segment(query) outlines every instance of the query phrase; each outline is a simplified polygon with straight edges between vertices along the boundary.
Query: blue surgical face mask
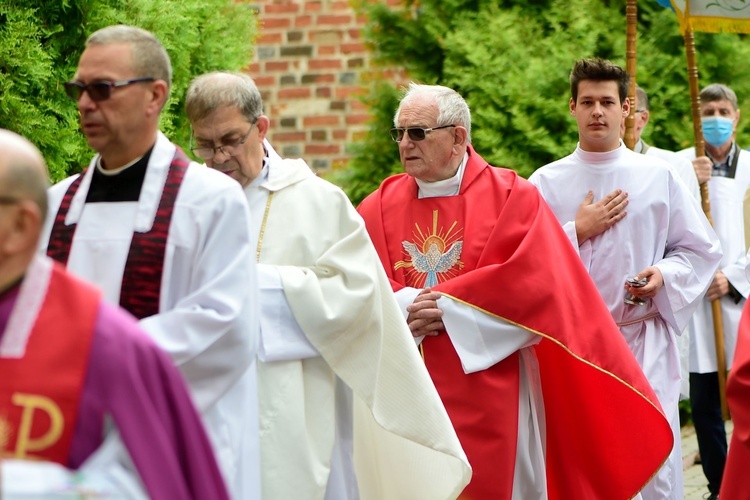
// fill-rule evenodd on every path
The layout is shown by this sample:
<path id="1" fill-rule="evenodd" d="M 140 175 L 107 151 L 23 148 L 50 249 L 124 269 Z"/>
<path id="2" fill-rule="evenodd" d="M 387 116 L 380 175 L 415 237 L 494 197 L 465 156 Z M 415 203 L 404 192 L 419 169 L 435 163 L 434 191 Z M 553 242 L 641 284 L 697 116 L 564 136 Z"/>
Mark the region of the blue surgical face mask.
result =
<path id="1" fill-rule="evenodd" d="M 715 147 L 719 147 L 729 141 L 733 132 L 733 120 L 725 117 L 715 116 L 701 118 L 703 135 L 707 143 Z"/>

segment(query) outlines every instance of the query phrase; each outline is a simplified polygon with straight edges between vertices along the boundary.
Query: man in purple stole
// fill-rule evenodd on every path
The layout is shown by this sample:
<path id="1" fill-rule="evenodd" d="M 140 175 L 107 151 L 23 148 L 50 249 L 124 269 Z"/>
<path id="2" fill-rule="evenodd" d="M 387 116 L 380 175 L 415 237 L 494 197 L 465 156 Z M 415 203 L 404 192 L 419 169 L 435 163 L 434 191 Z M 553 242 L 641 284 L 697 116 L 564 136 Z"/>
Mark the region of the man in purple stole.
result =
<path id="1" fill-rule="evenodd" d="M 0 457 L 53 462 L 78 470 L 94 453 L 105 438 L 105 418 L 111 417 L 139 474 L 140 482 L 127 463 L 109 462 L 90 472 L 112 488 L 125 480 L 128 488 L 144 486 L 150 498 L 228 498 L 226 488 L 199 416 L 192 403 L 186 384 L 169 357 L 140 329 L 132 316 L 102 301 L 99 290 L 73 277 L 46 257 L 35 255 L 47 208 L 45 164 L 40 154 L 32 144 L 12 132 L 0 130 L 0 319 Z M 11 484 L 4 491 L 12 490 L 14 476 L 3 478 Z"/>
<path id="2" fill-rule="evenodd" d="M 247 202 L 238 184 L 220 173 L 189 161 L 159 130 L 159 115 L 168 97 L 171 78 L 171 62 L 163 46 L 150 32 L 130 26 L 109 26 L 90 35 L 72 81 L 65 83 L 66 93 L 77 103 L 83 132 L 89 145 L 98 153 L 82 173 L 61 181 L 49 190 L 50 211 L 41 246 L 49 256 L 65 265 L 70 272 L 100 287 L 106 300 L 120 305 L 140 320 L 140 326 L 170 355 L 183 374 L 202 417 L 232 496 L 241 499 L 258 499 L 260 494 L 255 358 L 258 324 L 255 266 L 251 251 Z"/>

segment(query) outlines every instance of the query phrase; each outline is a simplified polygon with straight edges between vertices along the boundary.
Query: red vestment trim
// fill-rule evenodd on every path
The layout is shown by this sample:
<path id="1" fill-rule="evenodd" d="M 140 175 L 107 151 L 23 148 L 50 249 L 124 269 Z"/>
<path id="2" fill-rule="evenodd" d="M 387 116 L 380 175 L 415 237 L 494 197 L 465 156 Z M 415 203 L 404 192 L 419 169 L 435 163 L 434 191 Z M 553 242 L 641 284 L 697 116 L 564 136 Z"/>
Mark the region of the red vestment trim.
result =
<path id="1" fill-rule="evenodd" d="M 656 397 L 560 224 L 534 187 L 511 170 L 490 167 L 471 147 L 459 196 L 417 199 L 418 187 L 414 179 L 402 173 L 385 180 L 378 191 L 369 196 L 359 208 L 395 291 L 407 285 L 405 266 L 396 267 L 396 263 L 410 259 L 402 242 L 412 240 L 415 206 L 427 207 L 422 213 L 437 210 L 444 227 L 461 217 L 463 248 L 460 259 L 465 267 L 453 266 L 453 275 L 433 288 L 481 310 L 544 337 L 534 348 L 539 362 L 546 417 L 546 460 L 549 498 L 632 498 L 650 479 L 666 460 L 673 445 L 672 433 Z M 481 492 L 492 491 L 492 498 L 511 498 L 513 475 L 504 464 L 492 474 L 485 473 L 477 460 L 487 443 L 465 443 L 458 422 L 471 422 L 472 414 L 459 416 L 463 409 L 457 404 L 452 408 L 446 406 L 475 473 L 466 491 L 468 498 L 487 498 L 474 493 L 475 482 Z M 496 377 L 511 377 L 503 392 L 497 391 L 493 397 L 514 409 L 495 419 L 498 436 L 505 430 L 507 455 L 515 457 L 517 432 L 518 369 L 508 368 Z M 474 389 L 463 380 L 450 398 L 474 400 Z M 444 367 L 430 364 L 429 345 L 425 345 L 425 358 L 433 377 Z M 473 401 L 470 413 L 480 411 L 486 401 Z M 492 419 L 496 405 L 487 404 L 486 417 Z M 515 355 L 497 364 L 518 363 Z M 443 398 L 446 387 L 437 387 Z"/>
<path id="2" fill-rule="evenodd" d="M 139 319 L 157 314 L 159 310 L 160 295 L 165 255 L 171 219 L 176 199 L 189 162 L 181 149 L 177 148 L 169 170 L 152 228 L 147 232 L 135 232 L 132 239 L 129 252 L 122 279 L 120 298 L 120 305 Z M 66 266 L 77 224 L 65 225 L 65 220 L 72 200 L 85 174 L 85 170 L 69 187 L 64 196 L 54 222 L 48 246 L 47 255 Z"/>
<path id="3" fill-rule="evenodd" d="M 736 499 L 746 499 L 750 497 L 750 447 L 750 307 L 746 301 L 740 323 L 735 355 L 727 385 L 726 392 L 727 400 L 734 425 L 722 482 L 720 493 L 721 498 Z"/>
<path id="4" fill-rule="evenodd" d="M 5 455 L 25 459 L 45 459 L 67 466 L 78 414 L 100 300 L 100 294 L 95 288 L 72 277 L 54 264 L 44 303 L 27 341 L 24 357 L 19 358 L 0 358 L 0 422 L 10 426 L 6 435 Z"/>

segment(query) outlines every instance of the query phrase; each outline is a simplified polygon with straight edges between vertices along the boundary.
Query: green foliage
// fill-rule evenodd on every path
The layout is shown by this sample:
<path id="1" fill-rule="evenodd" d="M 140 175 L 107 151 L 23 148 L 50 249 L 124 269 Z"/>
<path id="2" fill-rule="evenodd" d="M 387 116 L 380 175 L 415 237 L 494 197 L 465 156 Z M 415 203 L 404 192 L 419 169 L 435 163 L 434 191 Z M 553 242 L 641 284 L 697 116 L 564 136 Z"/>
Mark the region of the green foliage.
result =
<path id="1" fill-rule="evenodd" d="M 569 73 L 576 59 L 597 56 L 625 66 L 625 2 L 609 0 L 551 0 L 529 1 L 435 0 L 405 1 L 401 9 L 386 8 L 381 2 L 362 0 L 356 5 L 370 20 L 364 34 L 379 64 L 403 67 L 414 81 L 452 87 L 464 96 L 472 111 L 472 141 L 478 152 L 493 165 L 511 167 L 525 177 L 541 166 L 571 153 L 578 139 L 575 121 L 569 114 Z M 651 1 L 638 2 L 639 25 L 637 82 L 650 94 L 651 120 L 642 137 L 649 142 L 665 149 L 681 149 L 692 144 L 692 126 L 684 44 L 674 12 Z M 374 190 L 398 159 L 397 147 L 384 140 L 396 108 L 393 100 L 379 97 L 393 93 L 382 88 L 390 84 L 379 80 L 369 98 L 376 116 L 346 175 L 339 174 L 338 179 L 356 203 L 366 192 Z M 746 35 L 713 35 L 698 33 L 696 39 L 701 87 L 716 81 L 731 85 L 741 99 L 750 95 L 750 66 L 742 63 L 750 58 L 750 45 L 743 43 Z M 750 146 L 749 130 L 742 121 L 737 136 L 741 145 Z"/>
<path id="2" fill-rule="evenodd" d="M 242 70 L 250 63 L 251 51 L 257 29 L 254 10 L 248 4 L 229 0 L 65 0 L 58 2 L 47 2 L 40 0 L 17 0 L 0 3 L 0 127 L 12 130 L 28 138 L 40 148 L 48 163 L 52 180 L 56 181 L 81 170 L 93 155 L 79 129 L 76 105 L 65 96 L 62 83 L 73 78 L 86 38 L 97 29 L 114 24 L 130 24 L 152 31 L 166 47 L 173 65 L 173 80 L 170 98 L 161 116 L 161 129 L 178 144 L 188 147 L 189 127 L 183 111 L 184 95 L 191 78 L 207 71 L 218 69 Z"/>

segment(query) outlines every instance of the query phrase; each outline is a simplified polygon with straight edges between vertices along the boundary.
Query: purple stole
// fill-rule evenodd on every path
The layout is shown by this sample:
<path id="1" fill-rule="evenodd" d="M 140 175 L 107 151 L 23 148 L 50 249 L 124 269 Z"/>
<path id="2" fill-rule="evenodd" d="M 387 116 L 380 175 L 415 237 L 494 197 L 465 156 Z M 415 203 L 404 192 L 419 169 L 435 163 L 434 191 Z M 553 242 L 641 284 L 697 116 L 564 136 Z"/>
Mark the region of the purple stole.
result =
<path id="1" fill-rule="evenodd" d="M 177 148 L 170 166 L 152 228 L 147 232 L 134 232 L 122 278 L 120 305 L 140 320 L 158 313 L 165 252 L 174 205 L 189 162 L 181 149 Z M 73 198 L 85 174 L 85 170 L 69 187 L 63 198 L 54 221 L 47 250 L 48 256 L 66 266 L 77 224 L 66 225 L 65 220 Z"/>

